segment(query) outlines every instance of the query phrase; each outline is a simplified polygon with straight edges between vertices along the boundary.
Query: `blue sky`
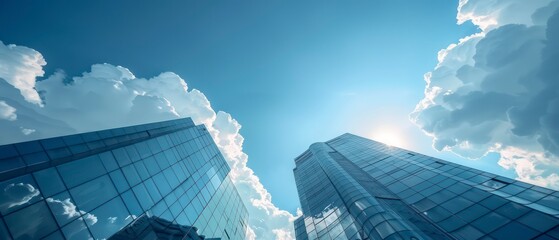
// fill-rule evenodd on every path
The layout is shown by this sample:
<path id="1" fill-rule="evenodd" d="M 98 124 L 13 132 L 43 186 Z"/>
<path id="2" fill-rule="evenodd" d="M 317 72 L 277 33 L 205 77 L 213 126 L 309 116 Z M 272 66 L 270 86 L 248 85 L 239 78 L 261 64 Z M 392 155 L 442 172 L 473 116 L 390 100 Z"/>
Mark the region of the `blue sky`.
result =
<path id="1" fill-rule="evenodd" d="M 38 4 L 12 1 L 5 2 L 0 19 L 0 39 L 6 43 L 28 46 L 42 53 L 48 63 L 44 68 L 47 76 L 60 68 L 71 76 L 87 71 L 92 64 L 104 62 L 127 67 L 138 76 L 150 76 L 165 71 L 173 71 L 185 79 L 191 87 L 201 90 L 208 97 L 214 109 L 230 112 L 243 127 L 241 132 L 245 138 L 244 148 L 250 159 L 248 163 L 272 195 L 275 204 L 294 213 L 299 204 L 292 175 L 293 159 L 314 142 L 327 140 L 345 132 L 350 132 L 370 137 L 376 125 L 396 121 L 400 124 L 406 124 L 408 114 L 422 97 L 424 84 L 421 76 L 436 65 L 436 52 L 460 38 L 476 31 L 473 25 L 456 26 L 456 1 L 411 2 L 407 1 L 354 1 L 349 3 L 312 1 L 300 2 L 275 1 L 219 2 L 183 2 L 143 4 L 107 1 L 94 4 L 89 3 L 53 2 Z M 406 147 L 413 146 L 414 141 L 408 141 Z"/>
<path id="2" fill-rule="evenodd" d="M 497 15 L 500 5 L 484 6 L 482 1 L 470 1 L 488 9 L 489 14 L 464 7 L 462 11 L 496 18 L 499 25 L 486 27 L 483 22 L 468 21 L 457 26 L 457 1 L 356 0 L 347 2 L 335 1 L 191 1 L 147 2 L 139 4 L 135 1 L 98 1 L 94 3 L 55 1 L 44 2 L 4 1 L 0 4 L 0 39 L 5 44 L 14 44 L 34 49 L 46 59 L 44 79 L 62 69 L 65 76 L 77 76 L 90 71 L 92 64 L 103 63 L 125 67 L 136 76 L 148 78 L 167 71 L 173 72 L 185 80 L 189 88 L 199 89 L 211 103 L 213 109 L 227 112 L 242 125 L 243 148 L 249 159 L 247 164 L 269 192 L 275 205 L 294 214 L 299 205 L 292 171 L 294 158 L 314 142 L 327 140 L 346 132 L 392 143 L 412 150 L 511 177 L 517 177 L 514 164 L 504 169 L 498 153 L 507 146 L 533 151 L 542 149 L 495 137 L 482 143 L 457 127 L 452 131 L 431 127 L 430 123 L 437 121 L 439 115 L 431 115 L 429 107 L 449 105 L 451 100 L 435 100 L 433 105 L 415 110 L 419 117 L 414 120 L 419 127 L 410 122 L 409 116 L 419 102 L 426 99 L 424 73 L 433 72 L 432 83 L 427 90 L 440 89 L 459 92 L 463 89 L 450 86 L 437 66 L 449 63 L 458 50 L 477 43 L 476 37 L 454 47 L 448 46 L 475 33 L 492 33 L 495 28 L 513 22 L 514 16 L 531 16 L 537 7 L 545 6 L 550 0 L 537 1 L 539 5 L 524 8 L 526 12 L 502 11 Z M 433 136 L 441 140 L 450 140 L 458 143 L 441 143 L 440 147 L 468 156 L 478 156 L 458 146 L 479 143 L 483 152 L 494 152 L 475 162 L 448 152 L 438 152 L 431 147 Z M 449 57 L 441 60 L 436 57 L 440 49 L 446 49 Z M 422 130 L 429 132 L 431 136 L 425 135 Z M 502 143 L 498 148 L 493 143 Z M 224 119 L 228 116 L 217 114 Z"/>

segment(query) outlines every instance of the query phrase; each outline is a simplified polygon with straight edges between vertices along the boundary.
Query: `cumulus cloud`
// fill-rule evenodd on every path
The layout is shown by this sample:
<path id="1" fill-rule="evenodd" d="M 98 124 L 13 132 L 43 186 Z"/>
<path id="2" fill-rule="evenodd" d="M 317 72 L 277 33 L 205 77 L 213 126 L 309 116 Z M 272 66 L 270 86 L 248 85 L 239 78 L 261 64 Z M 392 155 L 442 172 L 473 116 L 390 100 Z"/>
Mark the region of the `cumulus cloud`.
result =
<path id="1" fill-rule="evenodd" d="M 150 78 L 136 77 L 128 68 L 106 64 L 94 64 L 90 70 L 79 76 L 70 77 L 61 69 L 41 81 L 36 81 L 34 77 L 42 75 L 42 68 L 35 68 L 32 73 L 21 73 L 28 77 L 30 90 L 40 97 L 40 105 L 25 98 L 24 93 L 4 76 L 0 76 L 0 99 L 17 109 L 18 117 L 16 121 L 3 121 L 0 125 L 0 131 L 11 133 L 7 135 L 0 135 L 0 144 L 110 128 L 119 127 L 190 116 L 196 124 L 205 124 L 232 169 L 230 175 L 250 214 L 248 233 L 249 239 L 294 239 L 293 223 L 295 217 L 287 211 L 277 208 L 271 201 L 271 196 L 251 169 L 247 167 L 248 156 L 243 152 L 243 143 L 244 139 L 240 133 L 241 126 L 230 114 L 220 111 L 216 113 L 203 93 L 195 89 L 190 90 L 185 81 L 175 73 L 166 72 Z M 4 48 L 27 49 L 19 59 L 42 59 L 37 66 L 43 66 L 45 63 L 40 53 L 28 48 L 11 45 L 6 46 L 0 43 Z M 20 129 L 34 129 L 33 134 L 26 134 Z M 16 60 L 9 66 L 17 66 Z"/>
<path id="2" fill-rule="evenodd" d="M 6 82 L 18 89 L 23 97 L 28 101 L 35 104 L 41 105 L 41 100 L 36 90 L 34 89 L 36 81 L 36 77 L 43 76 L 44 72 L 42 68 L 46 63 L 42 55 L 38 52 L 30 48 L 21 46 L 17 46 L 13 44 L 6 45 L 0 40 L 0 78 L 4 79 Z"/>
<path id="3" fill-rule="evenodd" d="M 65 216 L 69 219 L 76 217 L 82 216 L 83 217 L 78 219 L 85 221 L 90 225 L 93 225 L 97 223 L 98 219 L 95 215 L 89 213 L 81 210 L 78 211 L 75 204 L 71 202 L 70 198 L 68 198 L 61 200 L 51 198 L 47 198 L 46 201 L 53 204 L 51 204 L 52 212 L 59 213 Z"/>
<path id="4" fill-rule="evenodd" d="M 2 197 L 2 201 L 0 206 L 2 209 L 6 209 L 18 206 L 23 205 L 29 202 L 40 194 L 40 191 L 30 184 L 24 183 L 11 183 L 6 186 L 3 190 Z"/>
<path id="5" fill-rule="evenodd" d="M 0 119 L 2 119 L 10 121 L 14 121 L 17 119 L 16 110 L 16 109 L 9 105 L 4 101 L 0 101 Z"/>
<path id="6" fill-rule="evenodd" d="M 439 62 L 434 70 L 424 75 L 426 83 L 425 96 L 418 104 L 410 116 L 411 120 L 433 138 L 433 146 L 438 150 L 452 151 L 462 156 L 475 159 L 491 152 L 501 153 L 500 165 L 517 173 L 518 179 L 544 186 L 558 188 L 559 184 L 558 172 L 559 140 L 559 73 L 557 66 L 559 56 L 559 1 L 545 0 L 524 1 L 520 0 L 460 0 L 457 18 L 459 24 L 469 20 L 480 28 L 480 32 L 464 38 L 440 51 L 438 57 Z"/>

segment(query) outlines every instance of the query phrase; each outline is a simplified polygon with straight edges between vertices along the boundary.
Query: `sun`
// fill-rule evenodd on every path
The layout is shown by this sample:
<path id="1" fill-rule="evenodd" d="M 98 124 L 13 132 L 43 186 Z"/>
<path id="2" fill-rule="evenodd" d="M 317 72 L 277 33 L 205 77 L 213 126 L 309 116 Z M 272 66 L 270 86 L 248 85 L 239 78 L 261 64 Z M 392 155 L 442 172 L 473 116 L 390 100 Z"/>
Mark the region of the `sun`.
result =
<path id="1" fill-rule="evenodd" d="M 400 131 L 394 128 L 390 127 L 381 127 L 377 129 L 376 129 L 372 132 L 371 137 L 372 139 L 383 143 L 391 146 L 402 147 L 405 145 L 405 141 L 400 132 Z"/>

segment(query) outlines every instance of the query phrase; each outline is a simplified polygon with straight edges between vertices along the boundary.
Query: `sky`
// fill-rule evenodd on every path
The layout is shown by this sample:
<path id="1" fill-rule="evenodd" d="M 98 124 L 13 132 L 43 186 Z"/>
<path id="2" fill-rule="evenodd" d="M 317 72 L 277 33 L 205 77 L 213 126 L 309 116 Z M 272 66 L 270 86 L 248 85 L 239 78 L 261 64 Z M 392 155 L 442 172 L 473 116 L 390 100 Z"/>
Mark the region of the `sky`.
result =
<path id="1" fill-rule="evenodd" d="M 292 221 L 299 205 L 293 174 L 294 159 L 313 142 L 324 141 L 349 132 L 476 168 L 548 187 L 558 188 L 559 130 L 553 120 L 558 120 L 557 74 L 552 61 L 557 58 L 557 17 L 553 16 L 557 0 L 428 1 L 378 0 L 374 1 L 271 1 L 197 1 L 138 2 L 134 1 L 97 1 L 93 3 L 74 1 L 0 1 L 0 130 L 5 133 L 0 141 L 6 143 L 187 116 L 207 125 L 232 168 L 232 176 L 253 217 L 250 228 L 258 239 L 292 239 Z"/>

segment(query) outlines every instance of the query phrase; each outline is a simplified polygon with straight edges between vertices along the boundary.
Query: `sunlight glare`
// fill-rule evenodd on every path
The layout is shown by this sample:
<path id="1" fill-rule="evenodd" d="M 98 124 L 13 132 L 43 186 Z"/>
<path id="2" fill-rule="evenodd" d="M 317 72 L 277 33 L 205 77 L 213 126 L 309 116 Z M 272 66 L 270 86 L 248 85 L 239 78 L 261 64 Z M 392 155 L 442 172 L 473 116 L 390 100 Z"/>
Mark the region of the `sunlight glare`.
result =
<path id="1" fill-rule="evenodd" d="M 401 133 L 397 129 L 385 127 L 380 127 L 382 128 L 375 129 L 372 133 L 371 138 L 374 140 L 381 142 L 390 146 L 403 147 L 404 147 L 405 143 L 404 139 Z"/>

